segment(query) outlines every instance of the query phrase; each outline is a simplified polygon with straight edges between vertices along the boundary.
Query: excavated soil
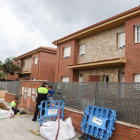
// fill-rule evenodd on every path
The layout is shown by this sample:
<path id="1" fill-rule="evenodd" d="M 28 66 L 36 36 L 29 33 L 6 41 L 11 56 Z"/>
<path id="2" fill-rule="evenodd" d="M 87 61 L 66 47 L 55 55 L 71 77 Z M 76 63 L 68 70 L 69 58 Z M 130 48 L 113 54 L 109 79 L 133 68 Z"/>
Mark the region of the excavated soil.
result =
<path id="1" fill-rule="evenodd" d="M 5 110 L 9 111 L 7 110 L 9 110 L 4 104 L 0 102 L 0 109 Z"/>

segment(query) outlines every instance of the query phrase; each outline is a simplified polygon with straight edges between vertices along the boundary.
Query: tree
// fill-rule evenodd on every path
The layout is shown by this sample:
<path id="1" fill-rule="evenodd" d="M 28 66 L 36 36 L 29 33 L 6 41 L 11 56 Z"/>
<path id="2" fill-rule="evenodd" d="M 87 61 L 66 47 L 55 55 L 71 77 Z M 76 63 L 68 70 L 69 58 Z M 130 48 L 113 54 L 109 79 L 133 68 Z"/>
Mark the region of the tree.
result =
<path id="1" fill-rule="evenodd" d="M 2 70 L 3 71 L 6 76 L 7 74 L 6 79 L 7 82 L 8 74 L 13 75 L 14 75 L 14 72 L 19 71 L 20 71 L 20 68 L 14 64 L 14 59 L 7 58 L 3 64 L 0 60 L 0 70 Z"/>
<path id="2" fill-rule="evenodd" d="M 5 78 L 5 76 L 4 72 L 0 72 L 0 79 Z"/>

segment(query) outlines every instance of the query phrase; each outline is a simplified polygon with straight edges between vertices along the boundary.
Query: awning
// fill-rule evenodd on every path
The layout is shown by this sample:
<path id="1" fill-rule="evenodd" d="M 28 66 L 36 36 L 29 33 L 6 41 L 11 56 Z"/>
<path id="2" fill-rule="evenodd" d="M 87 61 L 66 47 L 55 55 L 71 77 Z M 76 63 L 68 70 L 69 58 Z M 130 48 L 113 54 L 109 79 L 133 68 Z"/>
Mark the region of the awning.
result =
<path id="1" fill-rule="evenodd" d="M 20 74 L 31 74 L 31 71 L 24 71 Z"/>
<path id="2" fill-rule="evenodd" d="M 91 62 L 78 64 L 74 65 L 69 65 L 68 68 L 73 69 L 85 69 L 99 67 L 111 66 L 124 65 L 126 62 L 126 58 L 117 58 L 113 59 L 103 60 Z"/>

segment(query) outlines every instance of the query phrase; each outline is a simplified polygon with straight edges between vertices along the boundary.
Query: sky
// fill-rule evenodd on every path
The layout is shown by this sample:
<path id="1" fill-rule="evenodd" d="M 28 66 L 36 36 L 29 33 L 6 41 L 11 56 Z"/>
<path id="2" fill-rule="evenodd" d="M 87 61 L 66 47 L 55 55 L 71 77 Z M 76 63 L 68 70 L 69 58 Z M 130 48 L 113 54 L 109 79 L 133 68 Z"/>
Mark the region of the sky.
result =
<path id="1" fill-rule="evenodd" d="M 53 40 L 54 41 L 72 33 L 101 21 L 118 14 L 140 5 L 140 0 L 0 0 L 0 60 L 4 62 L 6 58 L 11 58 L 16 57 L 32 50 L 41 46 L 52 47 L 58 47 L 52 44 Z"/>

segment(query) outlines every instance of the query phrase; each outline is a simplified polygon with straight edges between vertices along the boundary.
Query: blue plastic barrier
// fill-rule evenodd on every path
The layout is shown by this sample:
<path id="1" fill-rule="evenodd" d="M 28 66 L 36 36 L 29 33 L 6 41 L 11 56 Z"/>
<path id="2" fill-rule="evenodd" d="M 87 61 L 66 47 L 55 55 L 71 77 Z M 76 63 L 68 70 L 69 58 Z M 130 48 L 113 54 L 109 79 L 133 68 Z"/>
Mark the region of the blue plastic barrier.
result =
<path id="1" fill-rule="evenodd" d="M 112 132 L 115 128 L 114 127 L 114 123 L 116 120 L 116 116 L 117 116 L 115 111 L 111 109 L 95 106 L 88 106 L 85 110 L 84 115 L 82 120 L 81 125 L 82 132 L 89 135 L 97 138 L 103 140 L 108 140 L 110 136 L 111 138 Z"/>
<path id="2" fill-rule="evenodd" d="M 61 116 L 62 121 L 64 118 L 64 108 L 65 104 L 63 100 L 55 100 L 51 101 L 50 99 L 50 101 L 46 100 L 47 101 L 42 101 L 40 105 L 38 107 L 40 110 L 40 118 L 38 119 L 38 123 L 39 121 L 42 126 L 42 120 L 44 117 L 44 124 L 46 121 L 47 117 L 49 117 L 49 121 L 51 121 L 51 117 L 53 117 L 53 121 L 55 121 L 55 117 L 57 116 L 57 108 L 59 108 L 59 116 Z M 43 109 L 45 112 L 43 116 L 42 115 Z M 45 103 L 45 107 L 44 105 Z M 61 115 L 60 113 L 61 111 Z"/>

